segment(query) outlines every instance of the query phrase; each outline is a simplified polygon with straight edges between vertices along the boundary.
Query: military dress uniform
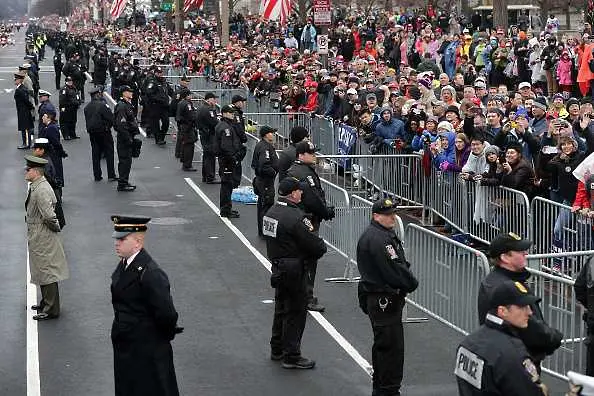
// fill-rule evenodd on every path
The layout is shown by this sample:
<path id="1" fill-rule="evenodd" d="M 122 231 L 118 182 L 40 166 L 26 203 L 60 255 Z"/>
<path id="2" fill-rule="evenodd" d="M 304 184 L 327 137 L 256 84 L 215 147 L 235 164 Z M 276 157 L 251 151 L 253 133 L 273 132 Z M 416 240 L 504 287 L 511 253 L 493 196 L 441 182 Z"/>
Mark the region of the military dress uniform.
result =
<path id="1" fill-rule="evenodd" d="M 454 372 L 457 378 L 459 396 L 499 395 L 504 396 L 544 396 L 548 394 L 546 386 L 541 382 L 539 371 L 518 333 L 519 328 L 513 326 L 496 315 L 497 307 L 514 305 L 519 307 L 535 305 L 539 299 L 527 291 L 521 283 L 507 280 L 496 287 L 484 323 L 479 329 L 464 338 L 457 350 Z"/>
<path id="2" fill-rule="evenodd" d="M 278 171 L 279 164 L 278 157 L 274 145 L 265 140 L 264 136 L 269 133 L 274 133 L 278 130 L 266 125 L 261 127 L 260 132 L 261 140 L 255 145 L 251 166 L 255 172 L 255 177 L 253 181 L 254 192 L 258 195 L 257 210 L 258 235 L 263 237 L 262 222 L 263 216 L 275 202 L 274 182 Z"/>
<path id="3" fill-rule="evenodd" d="M 215 129 L 219 121 L 216 106 L 211 106 L 205 102 L 198 108 L 198 117 L 199 133 L 202 150 L 202 181 L 208 183 L 214 182 L 215 178 L 215 168 L 216 156 L 214 151 Z M 213 93 L 207 93 L 205 99 L 212 97 L 217 98 Z"/>
<path id="4" fill-rule="evenodd" d="M 393 229 L 388 229 L 373 220 L 359 239 L 357 246 L 357 262 L 361 279 L 358 286 L 359 304 L 365 314 L 369 316 L 374 336 L 372 351 L 373 377 L 372 376 L 373 396 L 386 396 L 399 395 L 403 376 L 404 354 L 404 338 L 402 316 L 406 295 L 417 289 L 418 282 L 410 269 L 410 265 L 406 260 L 402 244 Z M 393 214 L 397 208 L 390 199 L 383 199 L 374 203 L 372 213 Z"/>
<path id="5" fill-rule="evenodd" d="M 135 149 L 138 145 L 139 140 L 134 137 L 139 134 L 139 130 L 135 114 L 131 103 L 122 98 L 117 104 L 114 110 L 114 128 L 117 133 L 118 172 L 119 176 L 118 183 L 118 191 L 133 191 L 136 186 L 129 184 L 129 176 L 131 168 L 133 156 Z M 123 86 L 120 90 L 132 92 L 129 87 Z"/>
<path id="6" fill-rule="evenodd" d="M 112 275 L 111 291 L 114 319 L 111 330 L 111 337 L 114 355 L 115 396 L 179 396 L 174 365 L 171 343 L 177 333 L 181 333 L 184 329 L 177 326 L 178 316 L 171 297 L 168 277 L 146 250 L 143 248 L 131 256 L 122 258 Z M 120 239 L 136 232 L 145 232 L 150 218 L 114 215 L 112 219 L 114 226 L 113 238 Z"/>
<path id="7" fill-rule="evenodd" d="M 106 161 L 108 177 L 109 181 L 115 181 L 117 178 L 114 165 L 114 144 L 111 129 L 114 123 L 113 113 L 108 105 L 102 100 L 100 88 L 96 87 L 89 91 L 92 100 L 84 107 L 84 112 L 86 123 L 86 127 L 91 143 L 93 172 L 95 181 L 102 181 L 101 158 L 105 157 Z"/>
<path id="8" fill-rule="evenodd" d="M 67 83 L 60 91 L 59 97 L 60 117 L 59 119 L 61 132 L 65 140 L 77 139 L 79 138 L 76 133 L 77 113 L 80 103 L 80 97 L 75 85 L 69 86 Z M 71 77 L 67 77 L 66 81 L 72 80 Z"/>
<path id="9" fill-rule="evenodd" d="M 194 146 L 195 142 L 198 140 L 197 133 L 197 121 L 198 113 L 191 100 L 189 97 L 191 91 L 187 89 L 180 92 L 180 98 L 182 98 L 178 104 L 176 118 L 179 128 L 179 134 L 178 139 L 180 139 L 182 143 L 181 151 L 182 151 L 181 159 L 183 164 L 182 169 L 185 171 L 197 171 L 193 166 Z"/>
<path id="10" fill-rule="evenodd" d="M 286 178 L 279 183 L 278 193 L 282 196 L 268 211 L 263 220 L 263 232 L 266 239 L 267 254 L 272 266 L 271 286 L 275 289 L 275 307 L 271 340 L 271 359 L 276 360 L 283 360 L 283 368 L 312 368 L 316 363 L 301 356 L 301 340 L 306 320 L 306 285 L 304 267 L 305 260 L 317 260 L 325 254 L 327 249 L 323 240 L 313 232 L 313 227 L 311 223 L 297 204 L 284 197 L 289 196 L 293 191 L 303 188 L 298 180 L 291 178 Z"/>
<path id="11" fill-rule="evenodd" d="M 49 98 L 44 101 L 41 101 L 38 108 L 38 134 L 44 126 L 42 121 L 42 117 L 44 113 L 50 113 L 57 114 L 56 108 L 50 100 L 51 95 L 48 91 L 40 90 L 39 93 L 39 97 L 47 96 Z"/>

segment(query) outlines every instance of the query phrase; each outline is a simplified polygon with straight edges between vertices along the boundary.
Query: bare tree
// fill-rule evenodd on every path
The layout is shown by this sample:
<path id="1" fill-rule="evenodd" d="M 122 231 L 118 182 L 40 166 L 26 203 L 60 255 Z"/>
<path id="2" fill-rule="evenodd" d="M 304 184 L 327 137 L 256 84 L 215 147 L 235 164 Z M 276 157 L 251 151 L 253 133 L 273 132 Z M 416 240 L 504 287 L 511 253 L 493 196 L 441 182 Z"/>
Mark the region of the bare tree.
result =
<path id="1" fill-rule="evenodd" d="M 34 16 L 40 17 L 45 15 L 56 14 L 62 16 L 66 16 L 70 15 L 72 10 L 71 5 L 69 0 L 38 0 L 33 6 L 30 13 Z"/>
<path id="2" fill-rule="evenodd" d="M 303 23 L 305 23 L 310 12 L 312 7 L 312 2 L 309 0 L 296 0 L 298 1 L 292 3 L 293 5 L 293 10 L 296 15 L 297 15 L 299 20 Z"/>
<path id="3" fill-rule="evenodd" d="M 508 26 L 508 13 L 507 9 L 508 5 L 508 0 L 493 0 L 493 24 L 495 28 L 502 27 L 506 30 Z"/>

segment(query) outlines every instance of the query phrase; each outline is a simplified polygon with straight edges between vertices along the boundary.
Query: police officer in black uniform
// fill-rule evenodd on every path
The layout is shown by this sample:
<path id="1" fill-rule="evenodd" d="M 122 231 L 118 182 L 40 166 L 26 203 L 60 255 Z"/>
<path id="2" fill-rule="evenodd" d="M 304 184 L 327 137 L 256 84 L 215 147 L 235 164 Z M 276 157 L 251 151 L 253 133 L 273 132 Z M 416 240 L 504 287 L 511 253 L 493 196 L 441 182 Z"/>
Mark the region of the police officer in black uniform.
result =
<path id="1" fill-rule="evenodd" d="M 105 86 L 106 81 L 109 62 L 106 52 L 105 48 L 99 47 L 93 57 L 94 70 L 93 77 L 93 83 L 97 86 Z"/>
<path id="2" fill-rule="evenodd" d="M 132 158 L 139 156 L 139 140 L 134 137 L 139 134 L 139 130 L 137 122 L 131 102 L 133 93 L 131 88 L 127 86 L 121 86 L 120 89 L 122 97 L 114 109 L 114 128 L 117 133 L 118 171 L 119 177 L 117 191 L 134 191 L 137 187 L 129 183 L 129 175 L 132 163 Z"/>
<path id="3" fill-rule="evenodd" d="M 587 348 L 586 363 L 586 375 L 590 376 L 594 376 L 594 283 L 593 279 L 594 273 L 593 269 L 594 261 L 594 255 L 586 261 L 579 273 L 575 281 L 574 287 L 576 298 L 582 305 L 585 309 L 583 316 L 587 330 L 587 338 L 588 342 L 586 344 Z"/>
<path id="4" fill-rule="evenodd" d="M 112 215 L 111 219 L 114 223 L 115 252 L 121 260 L 112 275 L 111 290 L 114 318 L 111 330 L 111 337 L 114 355 L 114 378 L 116 395 L 130 395 L 159 396 L 163 395 L 178 396 L 179 392 L 176 379 L 171 342 L 177 334 L 183 332 L 183 328 L 177 326 L 178 314 L 173 303 L 168 277 L 165 273 L 144 248 L 145 235 L 150 217 Z"/>
<path id="5" fill-rule="evenodd" d="M 65 140 L 78 139 L 80 137 L 76 134 L 77 112 L 81 103 L 79 93 L 74 85 L 72 77 L 65 77 L 66 84 L 60 91 L 59 97 L 60 119 L 60 129 Z"/>
<path id="6" fill-rule="evenodd" d="M 255 173 L 255 177 L 253 181 L 254 192 L 258 195 L 257 210 L 258 234 L 261 238 L 263 236 L 262 227 L 262 219 L 264 215 L 274 203 L 275 199 L 274 184 L 275 177 L 278 172 L 278 157 L 274 145 L 274 139 L 277 129 L 267 125 L 260 127 L 260 134 L 261 140 L 255 145 L 251 166 Z"/>
<path id="7" fill-rule="evenodd" d="M 202 181 L 208 184 L 216 183 L 215 176 L 215 164 L 216 156 L 214 150 L 215 128 L 219 121 L 217 115 L 217 96 L 211 92 L 207 92 L 205 95 L 204 102 L 200 106 L 198 110 L 198 120 L 200 140 L 202 148 Z"/>
<path id="8" fill-rule="evenodd" d="M 111 80 L 111 94 L 112 98 L 117 98 L 120 94 L 120 87 L 122 84 L 118 78 L 120 74 L 122 67 L 123 59 L 115 52 L 112 56 L 109 67 L 110 76 Z"/>
<path id="9" fill-rule="evenodd" d="M 548 396 L 547 388 L 541 381 L 539 371 L 518 333 L 527 329 L 532 312 L 530 307 L 536 305 L 540 299 L 529 293 L 522 283 L 517 281 L 505 280 L 494 287 L 492 293 L 484 323 L 480 328 L 466 337 L 457 349 L 455 372 L 458 384 L 459 394 L 463 396 L 495 395 L 516 396 Z"/>
<path id="10" fill-rule="evenodd" d="M 182 154 L 181 158 L 182 162 L 182 171 L 195 172 L 198 170 L 193 167 L 194 145 L 198 139 L 197 134 L 197 127 L 198 113 L 191 100 L 192 94 L 190 90 L 186 88 L 180 91 L 180 100 L 177 106 L 177 110 L 176 121 L 177 121 L 179 130 L 178 137 L 182 142 Z"/>
<path id="11" fill-rule="evenodd" d="M 220 214 L 222 217 L 235 218 L 239 218 L 239 212 L 232 209 L 232 204 L 231 197 L 233 188 L 238 187 L 241 181 L 241 162 L 245 156 L 247 151 L 244 144 L 247 140 L 246 136 L 241 131 L 235 120 L 236 113 L 233 107 L 227 105 L 222 107 L 221 111 L 222 117 L 215 128 L 214 151 L 219 161 L 219 174 L 221 179 L 220 196 Z"/>
<path id="12" fill-rule="evenodd" d="M 61 82 L 61 77 L 62 71 L 64 64 L 62 60 L 62 54 L 59 46 L 55 50 L 53 61 L 55 76 L 55 82 L 56 90 L 60 90 Z"/>
<path id="13" fill-rule="evenodd" d="M 410 265 L 406 260 L 402 244 L 394 230 L 396 222 L 396 205 L 389 199 L 381 199 L 372 205 L 372 221 L 360 238 L 357 245 L 357 263 L 361 278 L 358 287 L 359 304 L 364 313 L 369 316 L 374 334 L 374 342 L 372 350 L 373 374 L 372 380 L 374 396 L 385 395 L 400 395 L 400 389 L 403 376 L 404 354 L 404 338 L 402 316 L 406 295 L 417 288 L 418 282 L 410 269 Z"/>
<path id="14" fill-rule="evenodd" d="M 126 58 L 120 69 L 120 72 L 117 78 L 118 82 L 122 85 L 126 85 L 130 87 L 133 91 L 133 95 L 131 103 L 134 109 L 134 114 L 137 115 L 138 113 L 138 101 L 139 93 L 138 80 L 139 76 L 136 71 L 130 63 L 128 58 Z"/>
<path id="15" fill-rule="evenodd" d="M 173 95 L 169 104 L 169 117 L 176 117 L 177 110 L 177 106 L 180 100 L 181 100 L 180 95 L 181 90 L 190 89 L 189 84 L 190 78 L 184 75 L 180 79 L 180 85 L 175 86 Z M 181 139 L 178 138 L 176 141 L 175 154 L 175 158 L 179 158 L 181 162 Z M 179 133 L 179 124 L 178 126 L 178 135 Z"/>
<path id="16" fill-rule="evenodd" d="M 314 168 L 316 161 L 316 148 L 310 141 L 302 141 L 296 145 L 296 154 L 297 158 L 291 167 L 288 171 L 288 176 L 296 178 L 305 183 L 306 187 L 303 192 L 303 196 L 300 206 L 311 217 L 311 221 L 314 227 L 315 233 L 319 232 L 320 223 L 324 220 L 332 220 L 335 216 L 335 212 L 334 207 L 328 205 L 325 198 L 325 193 L 321 186 L 321 182 Z M 306 265 L 308 288 L 308 310 L 323 312 L 326 308 L 319 303 L 313 292 L 317 267 L 317 261 L 309 261 Z"/>
<path id="17" fill-rule="evenodd" d="M 531 274 L 526 269 L 527 262 L 526 258 L 527 252 L 531 245 L 530 241 L 522 239 L 514 233 L 497 235 L 491 242 L 489 249 L 489 254 L 494 263 L 493 269 L 481 283 L 478 298 L 478 307 L 479 323 L 483 324 L 491 304 L 492 294 L 496 287 L 503 282 L 509 280 L 519 282 L 531 293 L 528 283 Z M 536 303 L 530 306 L 533 314 L 529 319 L 527 327 L 517 331 L 540 372 L 540 362 L 547 356 L 553 354 L 556 349 L 560 347 L 563 336 L 561 332 L 551 327 L 545 321 L 540 306 Z"/>
<path id="18" fill-rule="evenodd" d="M 172 89 L 165 79 L 162 68 L 158 67 L 155 71 L 155 75 L 146 84 L 146 102 L 143 111 L 147 110 L 147 126 L 151 134 L 154 134 L 156 145 L 166 145 L 165 137 L 169 127 L 169 95 L 173 95 Z"/>
<path id="19" fill-rule="evenodd" d="M 71 77 L 75 87 L 79 92 L 79 99 L 84 103 L 84 85 L 86 78 L 84 74 L 86 70 L 81 63 L 80 56 L 78 52 L 73 52 L 71 59 L 67 61 L 62 70 L 63 74 L 67 77 Z"/>
<path id="20" fill-rule="evenodd" d="M 114 164 L 114 144 L 111 129 L 113 125 L 113 114 L 109 106 L 102 99 L 102 91 L 100 87 L 94 87 L 89 92 L 91 100 L 84 108 L 86 127 L 91 143 L 93 171 L 95 181 L 100 181 L 103 179 L 100 161 L 103 156 L 106 159 L 108 178 L 110 182 L 117 180 Z"/>
<path id="21" fill-rule="evenodd" d="M 279 199 L 277 203 L 272 206 L 263 218 L 263 233 L 266 238 L 267 254 L 272 266 L 271 286 L 275 289 L 275 307 L 271 340 L 271 359 L 277 361 L 282 360 L 282 367 L 289 369 L 309 369 L 315 367 L 315 362 L 301 356 L 301 340 L 307 316 L 306 305 L 306 285 L 304 265 L 306 260 L 317 260 L 325 254 L 327 249 L 323 240 L 313 232 L 313 226 L 299 206 L 304 186 L 296 178 L 287 178 L 280 181 L 278 189 Z"/>
<path id="22" fill-rule="evenodd" d="M 286 148 L 279 154 L 279 181 L 287 177 L 287 173 L 289 169 L 293 164 L 297 158 L 295 146 L 302 141 L 309 137 L 309 133 L 305 127 L 301 126 L 293 126 L 290 131 L 290 138 L 291 144 Z"/>
<path id="23" fill-rule="evenodd" d="M 243 133 L 245 134 L 245 122 L 244 111 L 247 100 L 246 98 L 240 95 L 234 95 L 231 100 L 231 106 L 235 111 L 235 120 L 238 125 Z"/>

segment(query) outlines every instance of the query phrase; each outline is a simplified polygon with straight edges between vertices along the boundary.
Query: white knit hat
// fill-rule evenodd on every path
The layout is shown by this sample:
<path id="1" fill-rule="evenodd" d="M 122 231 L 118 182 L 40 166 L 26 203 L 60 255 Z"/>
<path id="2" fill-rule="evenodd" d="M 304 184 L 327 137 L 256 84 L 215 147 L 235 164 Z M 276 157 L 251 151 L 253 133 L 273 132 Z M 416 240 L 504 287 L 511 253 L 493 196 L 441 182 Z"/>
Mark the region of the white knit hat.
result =
<path id="1" fill-rule="evenodd" d="M 439 132 L 439 129 L 444 129 L 450 132 L 454 132 L 454 128 L 452 124 L 450 122 L 446 121 L 442 121 L 438 124 L 437 129 Z"/>

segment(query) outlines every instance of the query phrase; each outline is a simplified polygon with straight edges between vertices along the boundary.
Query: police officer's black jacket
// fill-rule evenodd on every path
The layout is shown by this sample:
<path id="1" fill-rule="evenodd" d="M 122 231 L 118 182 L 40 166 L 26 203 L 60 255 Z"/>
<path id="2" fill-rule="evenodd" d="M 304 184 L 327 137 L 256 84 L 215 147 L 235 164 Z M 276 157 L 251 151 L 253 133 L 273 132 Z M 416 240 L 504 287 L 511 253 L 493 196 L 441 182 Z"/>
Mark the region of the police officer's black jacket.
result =
<path id="1" fill-rule="evenodd" d="M 260 178 L 272 181 L 273 182 L 278 170 L 278 158 L 274 145 L 263 139 L 255 145 L 251 166 L 255 171 L 255 175 Z"/>
<path id="2" fill-rule="evenodd" d="M 214 135 L 215 128 L 219 121 L 217 117 L 216 108 L 215 106 L 211 106 L 205 102 L 198 107 L 198 123 L 199 129 L 201 134 L 210 135 Z"/>
<path id="3" fill-rule="evenodd" d="M 329 218 L 329 209 L 325 197 L 325 193 L 321 186 L 321 183 L 319 177 L 312 166 L 304 163 L 299 160 L 295 160 L 293 164 L 288 170 L 287 175 L 298 179 L 306 184 L 303 190 L 302 199 L 300 206 L 305 212 L 313 215 L 312 221 L 320 223 L 320 221 Z"/>
<path id="4" fill-rule="evenodd" d="M 195 141 L 197 140 L 196 132 L 197 118 L 198 114 L 191 101 L 190 100 L 182 99 L 178 104 L 176 114 L 176 121 L 178 122 L 181 134 L 189 136 L 191 135 L 192 140 Z"/>
<path id="5" fill-rule="evenodd" d="M 394 229 L 388 229 L 373 220 L 359 239 L 357 246 L 357 262 L 361 279 L 358 286 L 358 291 L 360 299 L 365 295 L 373 293 L 382 293 L 403 296 L 412 292 L 418 287 L 418 281 L 410 270 L 410 265 L 406 260 L 401 242 L 396 235 Z"/>
<path id="6" fill-rule="evenodd" d="M 283 150 L 279 155 L 279 181 L 282 180 L 288 176 L 287 172 L 292 165 L 296 159 L 296 149 L 295 144 L 291 143 L 288 147 Z"/>
<path id="7" fill-rule="evenodd" d="M 594 257 L 590 257 L 583 266 L 578 275 L 575 281 L 574 287 L 576 298 L 587 310 L 584 314 L 584 319 L 587 325 L 589 335 L 590 334 L 594 333 L 594 286 L 592 283 L 592 266 L 594 263 Z"/>
<path id="8" fill-rule="evenodd" d="M 268 211 L 263 220 L 263 231 L 266 238 L 267 250 L 268 258 L 272 261 L 279 259 L 283 259 L 316 260 L 320 258 L 326 253 L 327 249 L 323 239 L 313 233 L 313 226 L 302 210 L 295 204 L 283 198 L 280 198 Z"/>
<path id="9" fill-rule="evenodd" d="M 74 85 L 69 87 L 67 84 L 60 90 L 59 99 L 59 106 L 62 110 L 62 108 L 67 108 L 78 107 L 80 104 L 79 99 L 78 92 Z"/>
<path id="10" fill-rule="evenodd" d="M 169 102 L 169 98 L 168 94 L 170 89 L 166 81 L 160 81 L 157 77 L 153 77 L 148 79 L 145 84 L 146 88 L 145 94 L 146 93 L 148 105 L 155 106 L 155 108 L 161 108 L 168 109 Z"/>
<path id="11" fill-rule="evenodd" d="M 123 99 L 116 104 L 114 111 L 114 128 L 117 132 L 118 145 L 133 145 L 133 140 L 135 135 L 139 134 L 139 129 L 132 105 Z"/>
<path id="12" fill-rule="evenodd" d="M 496 396 L 544 396 L 540 383 L 540 379 L 537 369 L 523 343 L 517 334 L 517 330 L 499 318 L 490 314 L 483 326 L 466 337 L 458 347 L 455 372 L 457 379 L 460 396 L 483 396 L 487 395 Z M 480 369 L 482 361 L 482 376 Z"/>
<path id="13" fill-rule="evenodd" d="M 544 320 L 540 307 L 538 303 L 530 305 L 533 313 L 529 320 L 527 328 L 519 330 L 519 335 L 528 350 L 537 362 L 541 361 L 545 356 L 553 353 L 556 349 L 560 347 L 563 335 L 557 330 L 549 326 Z M 509 280 L 521 282 L 529 293 L 533 294 L 527 282 L 530 276 L 529 271 L 516 272 L 510 271 L 499 266 L 495 266 L 494 268 L 481 283 L 478 298 L 478 307 L 479 323 L 483 324 L 490 305 L 493 290 L 502 283 Z"/>
<path id="14" fill-rule="evenodd" d="M 94 98 L 84 107 L 84 112 L 87 132 L 90 134 L 107 132 L 109 134 L 114 122 L 113 114 L 108 105 L 100 98 Z"/>
<path id="15" fill-rule="evenodd" d="M 78 62 L 72 61 L 67 61 L 62 70 L 62 72 L 66 77 L 70 77 L 74 80 L 78 82 L 82 81 L 84 78 L 84 70 Z"/>
<path id="16" fill-rule="evenodd" d="M 238 107 L 232 104 L 230 105 L 235 111 L 235 120 L 239 127 L 240 132 L 244 134 L 245 136 L 245 119 L 243 111 Z"/>
<path id="17" fill-rule="evenodd" d="M 61 71 L 63 67 L 62 56 L 60 52 L 56 52 L 53 59 L 54 69 L 56 71 L 61 72 Z"/>
<path id="18" fill-rule="evenodd" d="M 237 125 L 234 121 L 223 117 L 218 123 L 215 128 L 214 151 L 216 155 L 224 159 L 229 160 L 231 159 L 239 163 L 244 157 L 246 152 L 245 146 L 242 144 L 248 141 L 244 133 L 243 136 Z"/>

